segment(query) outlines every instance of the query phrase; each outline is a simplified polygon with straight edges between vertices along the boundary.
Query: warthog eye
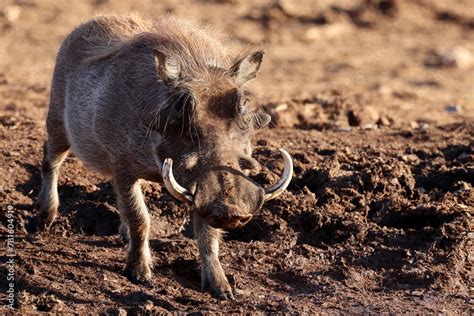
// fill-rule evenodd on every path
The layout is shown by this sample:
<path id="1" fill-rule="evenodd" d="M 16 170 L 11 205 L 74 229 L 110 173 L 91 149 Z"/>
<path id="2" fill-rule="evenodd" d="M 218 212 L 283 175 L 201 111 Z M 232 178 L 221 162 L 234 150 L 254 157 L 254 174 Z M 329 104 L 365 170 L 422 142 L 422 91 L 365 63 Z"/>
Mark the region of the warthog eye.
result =
<path id="1" fill-rule="evenodd" d="M 245 97 L 241 97 L 239 94 L 235 94 L 233 97 L 232 103 L 233 113 L 232 113 L 235 119 L 245 114 L 248 110 L 247 104 L 247 100 Z"/>
<path id="2" fill-rule="evenodd" d="M 240 129 L 244 130 L 250 128 L 251 125 L 253 121 L 253 115 L 246 110 L 237 117 L 236 118 L 237 123 Z"/>
<path id="3" fill-rule="evenodd" d="M 238 104 L 238 115 L 241 116 L 246 115 L 248 111 L 247 102 L 248 102 L 247 99 L 242 99 L 240 102 L 239 106 Z"/>
<path id="4" fill-rule="evenodd" d="M 233 103 L 233 115 L 236 120 L 239 127 L 239 128 L 243 129 L 247 129 L 249 128 L 252 121 L 252 116 L 250 112 L 249 114 L 247 103 L 248 101 L 246 97 L 242 96 L 236 95 L 235 99 Z"/>

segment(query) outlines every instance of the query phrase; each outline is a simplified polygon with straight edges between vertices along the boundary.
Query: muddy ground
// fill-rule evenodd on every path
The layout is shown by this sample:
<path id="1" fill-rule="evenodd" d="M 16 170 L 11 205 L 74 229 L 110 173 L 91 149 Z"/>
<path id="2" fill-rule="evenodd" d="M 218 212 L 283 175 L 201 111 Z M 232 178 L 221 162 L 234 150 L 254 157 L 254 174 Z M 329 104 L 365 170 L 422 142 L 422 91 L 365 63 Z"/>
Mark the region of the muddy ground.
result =
<path id="1" fill-rule="evenodd" d="M 147 314 L 168 311 L 190 313 L 223 312 L 317 312 L 390 313 L 413 312 L 474 313 L 473 282 L 474 82 L 474 4 L 472 0 L 447 1 L 399 0 L 257 1 L 229 0 L 213 1 L 159 0 L 116 2 L 100 0 L 62 2 L 49 0 L 8 0 L 0 2 L 0 190 L 2 253 L 6 250 L 7 214 L 13 214 L 15 231 L 15 312 L 70 312 Z M 132 11 L 154 17 L 168 12 L 210 25 L 229 38 L 229 44 L 235 51 L 250 46 L 266 46 L 265 62 L 255 86 L 259 93 L 256 102 L 273 115 L 272 127 L 256 135 L 254 156 L 265 168 L 254 178 L 264 186 L 274 182 L 283 168 L 276 149 L 282 146 L 293 155 L 295 176 L 286 194 L 268 204 L 245 228 L 227 232 L 221 258 L 236 293 L 236 301 L 218 301 L 200 290 L 197 250 L 188 220 L 189 208 L 173 200 L 159 184 L 145 183 L 144 190 L 153 221 L 151 244 L 156 270 L 150 286 L 133 285 L 123 274 L 125 251 L 117 236 L 118 217 L 109 180 L 86 169 L 72 156 L 67 159 L 60 178 L 60 215 L 49 233 L 35 234 L 34 203 L 40 183 L 39 168 L 45 136 L 44 120 L 56 48 L 71 29 L 98 12 L 126 13 Z M 4 314 L 8 271 L 6 264 L 0 267 L 0 312 Z"/>

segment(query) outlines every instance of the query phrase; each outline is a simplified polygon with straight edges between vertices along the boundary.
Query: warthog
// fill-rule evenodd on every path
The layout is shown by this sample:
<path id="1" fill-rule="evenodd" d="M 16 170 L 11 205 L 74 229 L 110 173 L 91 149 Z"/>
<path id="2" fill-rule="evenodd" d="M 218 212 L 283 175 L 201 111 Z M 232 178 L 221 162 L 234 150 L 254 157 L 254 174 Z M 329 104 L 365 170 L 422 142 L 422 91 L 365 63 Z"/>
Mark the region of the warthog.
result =
<path id="1" fill-rule="evenodd" d="M 121 218 L 120 233 L 130 243 L 125 271 L 133 282 L 147 281 L 151 278 L 152 262 L 149 244 L 150 219 L 141 190 L 140 180 L 163 182 L 173 197 L 192 205 L 194 230 L 200 251 L 202 286 L 208 286 L 217 297 L 233 300 L 233 293 L 218 258 L 221 229 L 240 227 L 246 224 L 265 202 L 281 194 L 289 184 L 292 174 L 291 157 L 282 149 L 285 165 L 281 180 L 266 191 L 248 178 L 248 171 L 260 166 L 251 156 L 251 136 L 270 121 L 269 114 L 247 107 L 248 90 L 247 82 L 256 77 L 265 52 L 257 51 L 232 59 L 223 45 L 209 31 L 172 17 L 167 17 L 153 23 L 134 17 L 105 16 L 96 18 L 76 28 L 64 41 L 58 53 L 52 83 L 49 109 L 46 122 L 48 138 L 44 146 L 44 157 L 42 167 L 42 184 L 38 200 L 40 227 L 48 229 L 57 215 L 58 204 L 57 181 L 60 166 L 70 150 L 89 167 L 111 177 Z M 175 164 L 174 175 L 172 168 L 173 160 Z"/>

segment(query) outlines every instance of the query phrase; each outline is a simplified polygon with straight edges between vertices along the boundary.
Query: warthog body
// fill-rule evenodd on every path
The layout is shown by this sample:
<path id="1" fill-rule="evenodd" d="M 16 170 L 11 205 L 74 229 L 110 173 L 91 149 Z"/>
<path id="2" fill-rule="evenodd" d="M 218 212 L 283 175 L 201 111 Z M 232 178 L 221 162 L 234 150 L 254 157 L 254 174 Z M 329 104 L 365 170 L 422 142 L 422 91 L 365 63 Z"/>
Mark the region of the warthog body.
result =
<path id="1" fill-rule="evenodd" d="M 120 234 L 130 242 L 126 270 L 133 282 L 145 281 L 151 278 L 152 260 L 148 242 L 150 219 L 140 187 L 140 180 L 164 181 L 170 192 L 178 199 L 192 203 L 194 211 L 193 220 L 201 257 L 203 286 L 208 285 L 215 294 L 222 298 L 233 298 L 232 292 L 218 258 L 218 251 L 221 228 L 238 227 L 246 223 L 265 201 L 273 197 L 288 185 L 291 171 L 286 167 L 286 178 L 271 190 L 267 192 L 247 178 L 245 171 L 259 166 L 251 156 L 251 135 L 269 122 L 269 115 L 248 109 L 246 103 L 246 82 L 256 77 L 264 53 L 260 51 L 232 59 L 223 45 L 209 32 L 174 18 L 167 18 L 151 23 L 133 17 L 97 17 L 78 27 L 64 41 L 59 51 L 53 78 L 47 122 L 48 139 L 45 143 L 42 171 L 43 182 L 38 200 L 40 225 L 47 229 L 56 217 L 58 205 L 57 180 L 60 165 L 70 150 L 89 167 L 111 177 L 121 217 Z M 171 161 L 175 161 L 175 175 L 184 188 L 177 184 L 172 172 Z"/>

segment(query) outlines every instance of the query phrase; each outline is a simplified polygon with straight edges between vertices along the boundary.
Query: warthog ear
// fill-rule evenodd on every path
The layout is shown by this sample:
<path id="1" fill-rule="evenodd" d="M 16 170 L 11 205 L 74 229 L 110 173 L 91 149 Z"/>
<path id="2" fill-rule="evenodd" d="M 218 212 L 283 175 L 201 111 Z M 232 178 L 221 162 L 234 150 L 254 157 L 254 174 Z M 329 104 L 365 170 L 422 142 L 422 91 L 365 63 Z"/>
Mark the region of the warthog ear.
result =
<path id="1" fill-rule="evenodd" d="M 166 80 L 175 80 L 179 78 L 180 71 L 180 67 L 177 61 L 173 58 L 168 57 L 162 51 L 155 50 L 155 61 L 158 73 L 161 79 Z"/>
<path id="2" fill-rule="evenodd" d="M 250 80 L 255 78 L 260 68 L 263 59 L 264 51 L 260 50 L 261 51 L 254 52 L 239 60 L 230 68 L 229 72 L 234 76 L 235 76 L 238 83 L 243 84 Z"/>

